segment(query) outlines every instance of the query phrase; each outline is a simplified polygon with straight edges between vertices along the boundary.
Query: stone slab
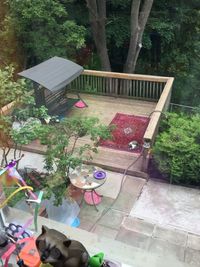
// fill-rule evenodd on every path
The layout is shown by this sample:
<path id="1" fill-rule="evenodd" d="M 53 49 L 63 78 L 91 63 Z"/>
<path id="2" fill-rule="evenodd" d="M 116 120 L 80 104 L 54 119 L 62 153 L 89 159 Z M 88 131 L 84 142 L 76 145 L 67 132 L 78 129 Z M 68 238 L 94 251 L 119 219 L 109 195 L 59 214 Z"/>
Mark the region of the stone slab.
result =
<path id="1" fill-rule="evenodd" d="M 120 241 L 126 244 L 130 245 L 134 247 L 145 249 L 148 249 L 150 242 L 150 237 L 141 233 L 136 232 L 128 230 L 123 227 L 121 227 L 116 238 L 116 240 Z"/>
<path id="2" fill-rule="evenodd" d="M 198 250 L 200 254 L 200 236 L 199 236 L 192 234 L 189 233 L 188 236 L 187 243 L 187 247 L 192 248 L 190 249 Z"/>
<path id="3" fill-rule="evenodd" d="M 187 237 L 187 232 L 181 231 L 176 229 L 160 227 L 161 226 L 156 226 L 152 237 L 157 238 L 168 241 L 168 242 L 173 243 L 177 245 L 184 246 L 186 245 Z"/>
<path id="4" fill-rule="evenodd" d="M 132 217 L 136 217 L 161 225 L 165 227 L 172 227 L 189 232 L 200 235 L 200 214 L 199 210 L 200 206 L 199 201 L 199 190 L 187 188 L 182 186 L 171 185 L 150 180 L 143 188 L 142 193 L 140 197 L 133 207 L 130 214 Z"/>
<path id="5" fill-rule="evenodd" d="M 102 212 L 112 204 L 113 201 L 114 200 L 106 197 L 103 197 L 101 202 L 98 206 L 97 204 L 98 211 L 96 211 L 95 207 L 91 205 L 89 205 L 83 201 L 82 206 L 81 204 L 79 216 L 80 220 L 82 219 L 94 222 L 99 219 L 102 214 Z"/>
<path id="6" fill-rule="evenodd" d="M 116 200 L 116 201 L 112 207 L 112 208 L 126 213 L 129 214 L 135 202 L 135 198 L 130 194 L 122 191 Z"/>
<path id="7" fill-rule="evenodd" d="M 155 239 L 151 239 L 151 240 L 148 251 L 152 253 L 155 253 L 161 256 L 161 257 L 165 257 L 168 255 L 172 255 L 178 259 L 176 260 L 183 261 L 184 261 L 184 253 L 185 249 L 183 247 L 173 244 L 170 243 L 166 241 Z"/>
<path id="8" fill-rule="evenodd" d="M 90 221 L 86 219 L 82 219 L 81 217 L 81 220 L 79 216 L 80 222 L 80 224 L 78 228 L 82 229 L 83 230 L 90 231 L 90 230 L 93 226 L 94 222 Z"/>
<path id="9" fill-rule="evenodd" d="M 148 236 L 152 236 L 154 229 L 155 225 L 147 222 L 143 220 L 136 218 L 131 217 L 129 216 L 130 217 L 125 217 L 122 223 L 122 225 L 125 229 L 136 232 L 141 233 Z"/>
<path id="10" fill-rule="evenodd" d="M 118 231 L 114 229 L 101 225 L 98 225 L 98 223 L 92 232 L 97 234 L 99 236 L 103 236 L 111 239 L 115 239 L 118 233 Z"/>
<path id="11" fill-rule="evenodd" d="M 199 251 L 189 248 L 187 248 L 185 254 L 185 262 L 189 264 L 191 266 L 197 267 L 200 266 L 200 255 Z"/>
<path id="12" fill-rule="evenodd" d="M 122 222 L 124 217 L 126 214 L 122 212 L 115 210 L 111 209 L 99 220 L 98 224 L 111 228 L 117 230 L 120 228 Z"/>
<path id="13" fill-rule="evenodd" d="M 121 185 L 123 175 L 119 173 L 108 171 L 106 171 L 107 175 L 107 178 L 105 183 L 100 187 L 96 190 L 99 194 L 109 198 L 116 199 L 117 196 L 119 192 Z"/>
<path id="14" fill-rule="evenodd" d="M 127 175 L 123 184 L 122 191 L 123 192 L 129 193 L 131 195 L 135 198 L 137 198 L 140 194 L 143 187 L 146 183 L 146 179 L 145 181 L 144 179 L 132 176 L 129 176 Z"/>

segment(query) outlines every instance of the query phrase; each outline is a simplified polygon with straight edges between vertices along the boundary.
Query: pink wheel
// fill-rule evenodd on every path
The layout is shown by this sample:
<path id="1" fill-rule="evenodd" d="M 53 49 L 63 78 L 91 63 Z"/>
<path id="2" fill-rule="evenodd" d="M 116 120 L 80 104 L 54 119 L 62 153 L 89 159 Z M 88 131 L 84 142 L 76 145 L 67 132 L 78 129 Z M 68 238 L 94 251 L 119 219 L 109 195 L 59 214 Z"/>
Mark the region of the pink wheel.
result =
<path id="1" fill-rule="evenodd" d="M 89 192 L 85 192 L 84 197 L 86 203 L 90 205 L 98 205 L 101 201 L 102 197 L 95 193 L 95 191 L 87 191 Z M 93 198 L 92 196 L 93 193 Z"/>

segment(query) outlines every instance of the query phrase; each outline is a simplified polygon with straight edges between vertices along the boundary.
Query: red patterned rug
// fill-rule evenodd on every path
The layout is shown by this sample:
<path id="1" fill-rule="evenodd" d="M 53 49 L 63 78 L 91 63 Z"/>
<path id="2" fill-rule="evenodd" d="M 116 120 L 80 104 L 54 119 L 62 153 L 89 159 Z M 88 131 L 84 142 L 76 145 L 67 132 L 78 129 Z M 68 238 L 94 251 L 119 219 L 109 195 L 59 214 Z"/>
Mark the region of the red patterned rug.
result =
<path id="1" fill-rule="evenodd" d="M 149 118 L 148 117 L 129 115 L 125 114 L 117 113 L 114 118 L 110 124 L 111 125 L 115 125 L 115 129 L 112 132 L 113 139 L 111 140 L 100 140 L 100 146 L 108 147 L 109 148 L 138 153 L 140 152 L 142 147 L 140 146 L 133 150 L 130 150 L 128 144 L 132 141 L 137 141 L 141 146 L 143 143 L 143 138 L 144 134 L 149 122 Z"/>

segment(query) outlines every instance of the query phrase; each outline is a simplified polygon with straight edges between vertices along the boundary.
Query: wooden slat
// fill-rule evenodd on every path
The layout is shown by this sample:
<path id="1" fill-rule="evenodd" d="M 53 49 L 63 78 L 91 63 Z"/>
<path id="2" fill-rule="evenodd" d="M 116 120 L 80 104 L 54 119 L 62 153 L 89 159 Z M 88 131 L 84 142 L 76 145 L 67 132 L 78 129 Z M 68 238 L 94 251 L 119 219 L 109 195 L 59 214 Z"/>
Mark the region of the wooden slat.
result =
<path id="1" fill-rule="evenodd" d="M 150 98 L 150 94 L 149 85 L 151 83 L 146 83 L 146 94 L 147 98 Z"/>
<path id="2" fill-rule="evenodd" d="M 115 79 L 115 95 L 119 94 L 118 93 L 118 79 Z"/>
<path id="3" fill-rule="evenodd" d="M 133 86 L 133 97 L 136 97 L 136 81 L 134 80 L 132 80 Z"/>
<path id="4" fill-rule="evenodd" d="M 0 109 L 0 114 L 3 115 L 10 115 L 16 103 L 15 101 L 12 102 L 4 106 Z"/>
<path id="5" fill-rule="evenodd" d="M 157 76 L 146 75 L 132 74 L 126 73 L 108 72 L 102 71 L 88 70 L 84 70 L 83 75 L 89 75 L 102 77 L 117 78 L 129 80 L 133 80 L 150 81 L 163 82 L 167 82 L 167 81 L 169 77 Z"/>

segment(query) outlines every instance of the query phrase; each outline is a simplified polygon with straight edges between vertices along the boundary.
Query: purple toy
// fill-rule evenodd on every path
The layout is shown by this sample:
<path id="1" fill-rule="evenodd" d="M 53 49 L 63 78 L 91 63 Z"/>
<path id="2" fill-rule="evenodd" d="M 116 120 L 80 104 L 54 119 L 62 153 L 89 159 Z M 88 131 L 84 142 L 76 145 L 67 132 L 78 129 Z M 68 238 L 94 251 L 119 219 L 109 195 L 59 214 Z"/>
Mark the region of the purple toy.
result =
<path id="1" fill-rule="evenodd" d="M 11 160 L 6 166 L 6 167 L 11 168 L 15 166 L 17 162 L 16 160 Z"/>
<path id="2" fill-rule="evenodd" d="M 93 175 L 95 179 L 102 180 L 100 179 L 105 179 L 106 177 L 106 172 L 104 171 L 95 171 Z"/>

